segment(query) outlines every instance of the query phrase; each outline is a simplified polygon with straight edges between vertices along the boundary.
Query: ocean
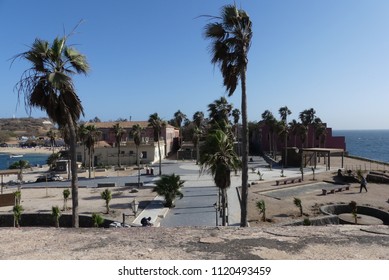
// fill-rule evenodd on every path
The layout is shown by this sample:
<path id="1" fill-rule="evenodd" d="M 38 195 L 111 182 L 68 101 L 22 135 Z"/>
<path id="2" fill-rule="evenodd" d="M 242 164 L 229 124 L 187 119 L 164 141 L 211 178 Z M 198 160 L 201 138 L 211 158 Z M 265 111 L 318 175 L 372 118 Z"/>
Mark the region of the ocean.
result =
<path id="1" fill-rule="evenodd" d="M 49 155 L 47 154 L 24 154 L 23 157 L 10 158 L 9 154 L 0 153 L 0 170 L 8 169 L 9 166 L 14 162 L 21 160 L 26 160 L 33 166 L 46 164 Z"/>
<path id="2" fill-rule="evenodd" d="M 333 136 L 345 136 L 346 142 L 346 149 L 350 155 L 356 156 L 378 161 L 385 162 L 389 163 L 389 130 L 333 130 Z"/>

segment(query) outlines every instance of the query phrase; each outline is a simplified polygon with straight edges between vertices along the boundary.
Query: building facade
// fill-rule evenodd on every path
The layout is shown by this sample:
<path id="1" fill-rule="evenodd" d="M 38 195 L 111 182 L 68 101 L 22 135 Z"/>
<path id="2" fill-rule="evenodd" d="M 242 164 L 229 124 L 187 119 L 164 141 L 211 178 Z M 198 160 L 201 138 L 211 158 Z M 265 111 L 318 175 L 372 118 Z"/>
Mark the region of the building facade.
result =
<path id="1" fill-rule="evenodd" d="M 121 139 L 120 146 L 120 161 L 121 165 L 131 165 L 136 164 L 138 156 L 142 164 L 147 164 L 159 161 L 158 145 L 158 141 L 154 141 L 154 131 L 152 127 L 149 127 L 149 122 L 145 121 L 127 121 L 125 122 L 105 122 L 93 123 L 100 132 L 100 137 L 94 148 L 94 154 L 92 160 L 92 166 L 98 166 L 117 165 L 118 161 L 118 146 L 117 148 L 115 133 L 113 127 L 118 123 L 124 132 Z M 179 130 L 170 125 L 166 124 L 162 129 L 159 141 L 161 152 L 161 157 L 164 158 L 173 151 L 173 144 L 175 140 L 173 140 L 179 136 Z M 89 164 L 89 156 L 87 151 L 82 143 L 79 143 L 77 150 L 77 161 L 84 163 L 87 167 Z M 142 129 L 141 138 L 141 144 L 137 155 L 137 151 L 131 131 L 133 126 L 139 124 Z"/>

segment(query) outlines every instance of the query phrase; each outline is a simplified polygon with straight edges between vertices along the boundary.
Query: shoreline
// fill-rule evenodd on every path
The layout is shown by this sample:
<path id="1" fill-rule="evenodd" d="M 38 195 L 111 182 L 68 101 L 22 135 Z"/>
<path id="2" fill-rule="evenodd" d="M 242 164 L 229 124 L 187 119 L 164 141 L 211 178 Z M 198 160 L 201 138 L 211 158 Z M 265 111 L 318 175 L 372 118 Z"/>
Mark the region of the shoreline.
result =
<path id="1" fill-rule="evenodd" d="M 10 147 L 1 147 L 0 150 L 0 154 L 9 154 L 7 155 L 14 154 L 46 154 L 48 155 L 52 154 L 53 151 L 51 147 L 46 147 L 30 148 Z M 57 152 L 61 150 L 61 148 L 55 148 L 54 151 Z"/>

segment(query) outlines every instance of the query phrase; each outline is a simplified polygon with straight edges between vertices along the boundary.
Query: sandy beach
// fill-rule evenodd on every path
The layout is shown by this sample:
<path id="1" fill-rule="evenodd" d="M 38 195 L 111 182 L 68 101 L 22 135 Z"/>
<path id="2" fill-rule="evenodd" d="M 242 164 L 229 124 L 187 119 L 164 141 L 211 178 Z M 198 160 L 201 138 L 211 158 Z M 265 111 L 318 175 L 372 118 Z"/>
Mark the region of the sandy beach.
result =
<path id="1" fill-rule="evenodd" d="M 49 147 L 42 147 L 30 148 L 10 147 L 0 147 L 0 153 L 9 154 L 51 154 L 53 151 L 53 149 Z M 54 151 L 57 152 L 61 149 L 59 148 L 54 148 Z"/>

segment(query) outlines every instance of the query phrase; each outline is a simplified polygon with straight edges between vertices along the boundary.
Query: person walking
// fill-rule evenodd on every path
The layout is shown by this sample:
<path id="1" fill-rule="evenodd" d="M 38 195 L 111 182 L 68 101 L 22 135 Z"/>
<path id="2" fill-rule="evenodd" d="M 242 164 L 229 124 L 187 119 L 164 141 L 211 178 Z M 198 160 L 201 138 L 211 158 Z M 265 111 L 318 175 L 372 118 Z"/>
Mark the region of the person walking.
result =
<path id="1" fill-rule="evenodd" d="M 366 191 L 367 193 L 367 181 L 365 177 L 363 176 L 361 176 L 361 180 L 360 191 L 361 194 L 363 187 Z"/>

